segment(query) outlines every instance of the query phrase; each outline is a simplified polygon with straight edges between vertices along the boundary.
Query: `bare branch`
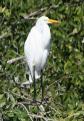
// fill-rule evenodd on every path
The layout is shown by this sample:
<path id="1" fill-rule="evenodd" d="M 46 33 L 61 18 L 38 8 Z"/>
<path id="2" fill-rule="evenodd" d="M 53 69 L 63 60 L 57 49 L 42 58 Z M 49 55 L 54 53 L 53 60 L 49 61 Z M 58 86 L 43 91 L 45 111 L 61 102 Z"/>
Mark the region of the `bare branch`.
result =
<path id="1" fill-rule="evenodd" d="M 11 64 L 17 61 L 24 59 L 24 56 L 19 56 L 21 57 L 14 58 L 7 61 L 8 64 Z"/>
<path id="2" fill-rule="evenodd" d="M 47 9 L 47 7 L 43 7 L 45 8 L 42 8 L 39 10 L 32 12 L 28 15 L 23 15 L 24 19 L 38 19 L 35 17 L 33 17 L 39 14 Z"/>
<path id="3" fill-rule="evenodd" d="M 17 103 L 20 105 L 24 108 L 27 113 L 27 114 L 31 120 L 32 121 L 33 121 L 32 117 L 29 113 L 28 109 L 26 107 L 23 103 Z"/>
<path id="4" fill-rule="evenodd" d="M 37 19 L 37 18 L 33 16 L 36 16 L 42 13 L 42 12 L 49 11 L 51 9 L 57 9 L 61 3 L 60 1 L 59 4 L 55 5 L 47 6 L 36 11 L 32 12 L 28 15 L 23 15 L 23 18 L 26 19 Z"/>
<path id="5" fill-rule="evenodd" d="M 30 114 L 26 107 L 23 103 L 17 103 L 20 105 L 24 108 L 27 113 L 27 114 L 30 118 L 32 121 L 33 121 L 32 118 L 34 118 L 38 119 L 39 118 L 44 120 L 45 121 L 52 121 L 54 120 L 47 117 L 45 117 L 42 115 Z"/>

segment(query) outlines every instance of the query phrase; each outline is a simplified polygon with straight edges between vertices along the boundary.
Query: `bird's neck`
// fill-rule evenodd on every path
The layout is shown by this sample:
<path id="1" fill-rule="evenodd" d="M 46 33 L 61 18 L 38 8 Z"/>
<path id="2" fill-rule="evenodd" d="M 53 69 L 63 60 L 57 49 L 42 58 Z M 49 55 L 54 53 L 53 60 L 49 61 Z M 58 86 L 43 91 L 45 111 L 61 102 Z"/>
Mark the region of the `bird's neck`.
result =
<path id="1" fill-rule="evenodd" d="M 41 33 L 42 37 L 42 41 L 44 48 L 50 47 L 49 46 L 51 37 L 50 30 L 49 26 L 45 23 L 40 23 L 35 25 L 37 26 L 39 32 Z"/>
<path id="2" fill-rule="evenodd" d="M 44 33 L 45 31 L 47 32 L 51 31 L 50 30 L 49 26 L 45 23 L 40 22 L 42 23 L 38 22 L 40 23 L 36 24 L 37 27 L 40 32 Z"/>

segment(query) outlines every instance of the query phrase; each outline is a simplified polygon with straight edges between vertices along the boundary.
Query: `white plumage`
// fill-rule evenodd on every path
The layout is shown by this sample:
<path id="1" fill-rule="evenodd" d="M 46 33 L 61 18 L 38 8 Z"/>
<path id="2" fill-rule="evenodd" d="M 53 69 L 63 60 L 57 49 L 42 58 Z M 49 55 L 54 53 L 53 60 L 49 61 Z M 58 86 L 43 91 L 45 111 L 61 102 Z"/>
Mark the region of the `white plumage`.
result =
<path id="1" fill-rule="evenodd" d="M 26 61 L 28 65 L 29 69 L 29 81 L 24 83 L 25 84 L 30 84 L 34 81 L 32 81 L 33 75 L 33 68 L 35 65 L 35 78 L 36 80 L 40 78 L 41 74 L 41 69 L 42 71 L 46 63 L 49 52 L 50 46 L 50 42 L 51 36 L 50 29 L 48 24 L 51 23 L 58 23 L 58 21 L 56 20 L 49 19 L 48 17 L 44 16 L 43 16 L 39 18 L 36 23 L 34 27 L 33 26 L 27 38 L 24 46 L 24 50 Z"/>

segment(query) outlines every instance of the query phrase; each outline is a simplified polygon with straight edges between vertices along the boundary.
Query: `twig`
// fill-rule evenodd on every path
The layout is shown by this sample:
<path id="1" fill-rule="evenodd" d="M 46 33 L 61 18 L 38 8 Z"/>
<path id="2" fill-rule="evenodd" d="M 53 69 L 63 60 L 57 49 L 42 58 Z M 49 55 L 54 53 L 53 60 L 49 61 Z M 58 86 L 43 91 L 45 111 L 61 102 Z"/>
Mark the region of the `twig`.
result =
<path id="1" fill-rule="evenodd" d="M 24 56 L 19 56 L 21 57 L 14 58 L 7 61 L 8 64 L 11 64 L 17 61 L 24 59 Z"/>
<path id="2" fill-rule="evenodd" d="M 38 100 L 34 101 L 33 99 L 28 99 L 25 101 L 21 101 L 21 103 L 25 104 L 23 105 L 28 105 L 37 106 L 43 104 L 41 105 L 46 105 L 48 103 L 46 101 L 42 101 Z"/>
<path id="3" fill-rule="evenodd" d="M 64 76 L 58 79 L 52 83 L 48 86 L 47 90 L 53 85 L 57 82 L 66 78 L 70 78 L 65 75 Z"/>
<path id="4" fill-rule="evenodd" d="M 45 8 L 42 8 L 39 10 L 33 12 L 28 15 L 23 15 L 24 19 L 37 19 L 33 17 L 39 14 L 47 9 L 47 7 L 43 7 Z"/>
<path id="5" fill-rule="evenodd" d="M 57 9 L 62 3 L 63 2 L 59 2 L 57 5 L 51 4 L 53 5 L 47 6 L 36 11 L 32 12 L 28 15 L 23 15 L 23 18 L 26 19 L 37 19 L 37 18 L 33 16 L 36 16 L 40 14 L 44 11 L 50 11 L 52 9 Z M 72 4 L 70 3 L 65 3 L 63 4 L 72 6 Z M 73 4 L 76 5 L 79 3 L 77 2 L 75 3 Z M 82 3 L 81 1 L 80 3 Z"/>
<path id="6" fill-rule="evenodd" d="M 15 93 L 11 91 L 8 92 L 17 97 L 25 100 L 28 101 L 27 99 L 29 99 L 23 96 L 25 95 L 21 95 L 17 93 Z"/>
<path id="7" fill-rule="evenodd" d="M 49 11 L 51 9 L 57 9 L 62 3 L 63 2 L 58 2 L 60 3 L 56 5 L 54 4 L 49 7 Z"/>
<path id="8" fill-rule="evenodd" d="M 37 100 L 36 99 L 35 103 L 31 97 L 25 97 L 20 95 L 13 92 L 8 91 L 11 93 L 15 96 L 18 97 L 20 97 L 23 101 L 17 103 L 21 103 L 25 105 L 35 105 L 33 106 L 37 105 L 35 106 L 39 105 L 43 104 L 41 105 L 46 105 L 47 103 L 47 101 L 43 100 L 45 101 Z"/>
<path id="9" fill-rule="evenodd" d="M 47 6 L 38 10 L 33 12 L 28 15 L 23 15 L 24 19 L 38 19 L 33 16 L 35 16 L 42 13 L 42 12 L 47 10 L 48 11 L 51 9 L 57 9 L 61 3 L 60 1 L 59 4 L 55 5 Z"/>
<path id="10" fill-rule="evenodd" d="M 17 103 L 20 105 L 26 110 L 28 116 L 31 118 L 33 117 L 34 118 L 39 118 L 44 120 L 45 121 L 53 121 L 53 119 L 47 118 L 42 115 L 30 114 L 27 109 L 25 105 L 22 103 Z M 33 120 L 32 119 L 32 121 L 33 121 Z"/>
<path id="11" fill-rule="evenodd" d="M 32 121 L 33 121 L 33 120 L 26 107 L 23 103 L 17 103 L 20 105 L 24 108 L 27 113 L 27 114 L 31 120 Z"/>

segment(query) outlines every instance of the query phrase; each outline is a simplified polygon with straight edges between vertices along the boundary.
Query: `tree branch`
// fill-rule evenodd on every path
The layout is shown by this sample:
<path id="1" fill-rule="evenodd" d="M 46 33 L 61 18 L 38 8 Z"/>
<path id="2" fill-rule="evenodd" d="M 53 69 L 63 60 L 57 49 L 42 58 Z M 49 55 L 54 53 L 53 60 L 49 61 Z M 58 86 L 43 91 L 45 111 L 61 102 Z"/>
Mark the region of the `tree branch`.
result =
<path id="1" fill-rule="evenodd" d="M 39 118 L 44 120 L 45 121 L 52 121 L 54 120 L 47 117 L 45 117 L 42 115 L 30 114 L 26 107 L 23 103 L 17 103 L 20 105 L 24 108 L 27 113 L 27 115 L 30 117 L 31 121 L 33 117 L 34 118 L 38 119 Z"/>
<path id="2" fill-rule="evenodd" d="M 21 57 L 14 58 L 7 61 L 8 64 L 11 64 L 17 61 L 24 59 L 24 56 L 19 56 Z"/>
<path id="3" fill-rule="evenodd" d="M 57 9 L 61 3 L 60 1 L 59 4 L 55 5 L 53 5 L 47 6 L 36 11 L 32 12 L 28 15 L 23 15 L 23 18 L 26 19 L 36 19 L 38 18 L 33 17 L 38 15 L 45 11 L 49 11 L 51 9 Z"/>

